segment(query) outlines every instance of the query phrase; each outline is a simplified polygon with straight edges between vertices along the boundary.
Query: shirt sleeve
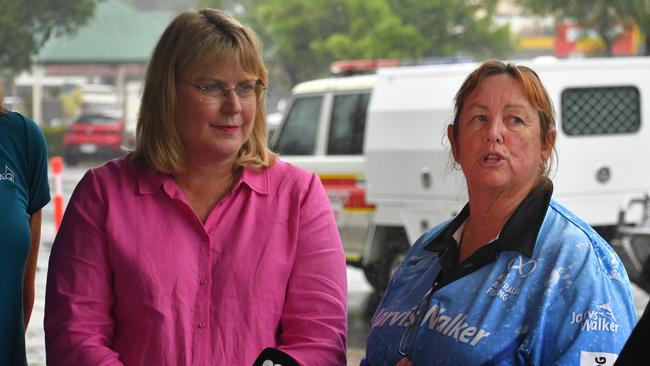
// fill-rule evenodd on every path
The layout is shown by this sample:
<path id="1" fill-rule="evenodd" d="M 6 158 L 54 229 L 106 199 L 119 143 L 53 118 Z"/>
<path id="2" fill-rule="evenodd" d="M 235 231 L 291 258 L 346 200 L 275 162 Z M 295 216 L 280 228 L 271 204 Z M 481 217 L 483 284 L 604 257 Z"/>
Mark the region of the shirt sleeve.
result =
<path id="1" fill-rule="evenodd" d="M 347 290 L 346 267 L 341 241 L 332 211 L 326 193 L 318 177 L 312 174 L 308 188 L 300 206 L 300 221 L 295 261 L 288 284 L 285 305 L 281 319 L 281 328 L 279 349 L 290 355 L 302 365 L 319 366 L 346 365 L 346 328 Z"/>
<path id="2" fill-rule="evenodd" d="M 45 316 L 44 322 L 47 365 L 94 365 L 111 366 L 122 365 L 116 352 L 110 349 L 114 330 L 114 320 L 111 315 L 111 309 L 114 303 L 112 291 L 112 273 L 107 259 L 106 236 L 103 223 L 106 216 L 106 200 L 102 193 L 96 177 L 92 170 L 87 172 L 76 188 L 67 207 L 59 232 L 55 240 L 50 257 L 46 293 Z"/>
<path id="3" fill-rule="evenodd" d="M 595 247 L 606 252 L 597 257 L 591 249 L 582 260 L 574 261 L 574 268 L 566 268 L 566 283 L 571 285 L 552 301 L 546 314 L 544 331 L 538 335 L 537 347 L 544 365 L 612 366 L 636 323 L 636 316 L 629 281 L 620 261 L 604 241 Z"/>
<path id="4" fill-rule="evenodd" d="M 35 123 L 29 119 L 24 118 L 26 127 L 26 148 L 28 152 L 28 170 L 29 180 L 28 184 L 29 188 L 29 203 L 27 209 L 29 215 L 32 215 L 46 205 L 50 199 L 50 193 L 48 179 L 47 149 L 44 137 L 41 131 Z"/>

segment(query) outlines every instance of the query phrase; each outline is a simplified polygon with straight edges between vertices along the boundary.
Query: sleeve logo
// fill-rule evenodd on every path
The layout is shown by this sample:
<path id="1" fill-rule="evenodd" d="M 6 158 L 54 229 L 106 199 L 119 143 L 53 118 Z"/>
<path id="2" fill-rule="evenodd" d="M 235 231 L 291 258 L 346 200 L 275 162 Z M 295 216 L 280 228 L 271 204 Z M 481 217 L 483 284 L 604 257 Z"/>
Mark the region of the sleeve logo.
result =
<path id="1" fill-rule="evenodd" d="M 580 313 L 572 312 L 570 324 L 576 324 L 580 326 L 580 331 L 598 331 L 617 332 L 619 327 L 614 314 L 609 303 L 605 303 L 594 307 L 590 310 Z"/>
<path id="2" fill-rule="evenodd" d="M 5 164 L 5 169 L 3 173 L 1 174 L 0 175 L 0 181 L 4 180 L 9 181 L 10 181 L 15 184 L 14 178 L 14 174 L 12 170 L 6 165 Z"/>

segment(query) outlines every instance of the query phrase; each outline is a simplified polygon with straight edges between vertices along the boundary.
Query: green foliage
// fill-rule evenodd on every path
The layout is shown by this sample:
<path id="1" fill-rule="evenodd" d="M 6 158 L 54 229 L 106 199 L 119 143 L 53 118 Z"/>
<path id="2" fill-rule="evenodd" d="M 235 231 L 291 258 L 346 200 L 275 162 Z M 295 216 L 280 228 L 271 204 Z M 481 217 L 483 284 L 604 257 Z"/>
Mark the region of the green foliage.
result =
<path id="1" fill-rule="evenodd" d="M 611 48 L 618 35 L 611 33 L 611 28 L 623 19 L 634 19 L 638 24 L 642 32 L 648 37 L 650 36 L 650 0 L 536 0 L 517 0 L 518 3 L 535 14 L 546 15 L 554 15 L 560 19 L 565 18 L 572 19 L 582 24 L 593 25 L 606 44 L 608 54 L 612 54 Z M 646 53 L 650 55 L 650 49 L 646 49 Z"/>
<path id="2" fill-rule="evenodd" d="M 30 0 L 26 1 L 6 0 L 0 0 L 0 70 L 8 70 L 16 72 L 29 68 L 31 64 L 31 59 L 39 50 L 44 43 L 54 34 L 61 34 L 74 31 L 77 27 L 85 22 L 87 18 L 93 14 L 96 0 Z"/>
<path id="3" fill-rule="evenodd" d="M 48 151 L 48 157 L 59 156 L 63 156 L 63 137 L 66 130 L 66 126 L 62 125 L 54 127 L 42 127 L 42 131 L 45 137 L 46 142 Z"/>
<path id="4" fill-rule="evenodd" d="M 271 61 L 277 63 L 285 73 L 290 84 L 295 84 L 297 81 L 323 74 L 327 68 L 330 60 L 319 54 L 313 49 L 314 45 L 325 40 L 327 36 L 344 30 L 345 25 L 349 20 L 348 14 L 344 14 L 345 0 L 314 0 L 310 1 L 294 0 L 269 0 L 256 6 L 252 11 L 254 22 L 265 25 L 261 33 L 270 52 Z"/>
<path id="5" fill-rule="evenodd" d="M 335 32 L 328 35 L 323 39 L 316 39 L 309 45 L 316 54 L 332 59 L 379 58 L 416 58 L 422 55 L 422 50 L 427 44 L 426 40 L 421 36 L 413 25 L 404 24 L 401 18 L 394 14 L 387 3 L 383 1 L 347 1 L 342 7 L 340 12 L 347 18 L 347 24 L 342 24 Z M 353 16 L 356 14 L 365 16 Z"/>
<path id="6" fill-rule="evenodd" d="M 235 9 L 238 3 L 240 14 L 233 13 L 240 21 L 251 26 L 262 38 L 266 51 L 266 58 L 272 69 L 277 66 L 281 69 L 288 85 L 327 74 L 329 63 L 334 60 L 366 58 L 414 58 L 465 55 L 473 55 L 479 57 L 506 57 L 512 49 L 508 27 L 494 27 L 491 15 L 496 4 L 496 0 L 319 0 L 248 0 L 244 1 L 222 0 L 199 0 L 200 6 L 215 6 L 226 10 Z"/>
<path id="7" fill-rule="evenodd" d="M 388 0 L 395 13 L 408 24 L 412 24 L 421 36 L 428 41 L 423 53 L 429 57 L 453 56 L 459 53 L 467 54 L 482 58 L 489 57 L 505 57 L 512 51 L 509 27 L 505 26 L 498 27 L 494 25 L 492 17 L 498 0 L 476 0 L 472 1 L 460 0 Z"/>

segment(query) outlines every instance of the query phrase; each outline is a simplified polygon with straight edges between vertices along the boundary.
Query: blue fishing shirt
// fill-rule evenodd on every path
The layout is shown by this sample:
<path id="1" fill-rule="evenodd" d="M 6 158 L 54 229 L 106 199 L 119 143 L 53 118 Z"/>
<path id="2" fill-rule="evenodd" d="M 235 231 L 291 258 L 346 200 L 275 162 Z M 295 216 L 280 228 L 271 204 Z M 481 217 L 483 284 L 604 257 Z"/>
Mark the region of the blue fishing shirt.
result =
<path id="1" fill-rule="evenodd" d="M 459 264 L 459 247 L 454 235 L 469 216 L 468 206 L 455 218 L 433 228 L 416 241 L 397 270 L 372 320 L 363 365 L 394 365 L 401 359 L 400 348 L 417 366 L 430 365 L 612 365 L 636 323 L 636 316 L 628 277 L 620 260 L 608 243 L 589 226 L 551 198 L 552 184 L 535 188 L 518 207 L 496 239 L 483 247 Z"/>

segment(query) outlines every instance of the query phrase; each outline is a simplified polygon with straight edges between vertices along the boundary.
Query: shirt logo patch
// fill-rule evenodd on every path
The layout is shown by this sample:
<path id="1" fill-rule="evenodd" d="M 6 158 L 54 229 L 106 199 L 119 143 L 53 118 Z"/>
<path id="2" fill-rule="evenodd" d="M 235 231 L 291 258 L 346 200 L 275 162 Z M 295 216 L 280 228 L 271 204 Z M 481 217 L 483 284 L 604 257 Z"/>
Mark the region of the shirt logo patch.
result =
<path id="1" fill-rule="evenodd" d="M 592 310 L 581 313 L 572 312 L 570 324 L 573 325 L 580 325 L 580 332 L 587 331 L 587 332 L 594 331 L 604 331 L 616 333 L 619 327 L 614 314 L 609 303 L 598 305 Z"/>
<path id="2" fill-rule="evenodd" d="M 581 351 L 580 356 L 580 366 L 613 366 L 618 356 L 617 354 L 601 352 L 591 352 Z"/>
<path id="3" fill-rule="evenodd" d="M 509 277 L 514 280 L 518 274 L 520 278 L 525 278 L 534 273 L 537 267 L 537 261 L 532 259 L 528 259 L 520 255 L 515 257 L 514 257 L 508 262 L 507 271 L 498 275 L 495 281 L 486 292 L 489 296 L 496 297 L 503 301 L 507 301 L 516 296 L 521 292 L 521 288 L 514 286 L 507 281 Z M 516 272 L 511 271 L 516 270 Z"/>
<path id="4" fill-rule="evenodd" d="M 14 178 L 14 174 L 12 170 L 5 164 L 5 168 L 3 173 L 1 174 L 0 175 L 0 181 L 4 180 L 9 181 L 10 181 L 15 184 Z"/>
<path id="5" fill-rule="evenodd" d="M 521 277 L 523 278 L 527 277 L 533 273 L 536 269 L 537 265 L 537 261 L 530 259 L 525 258 L 520 255 L 509 261 L 508 266 L 508 270 L 516 269 Z"/>
<path id="6" fill-rule="evenodd" d="M 496 281 L 487 289 L 487 294 L 493 297 L 497 297 L 503 301 L 506 301 L 520 293 L 521 289 L 518 287 L 513 286 L 507 282 L 508 277 L 508 273 L 503 273 L 498 276 Z"/>

